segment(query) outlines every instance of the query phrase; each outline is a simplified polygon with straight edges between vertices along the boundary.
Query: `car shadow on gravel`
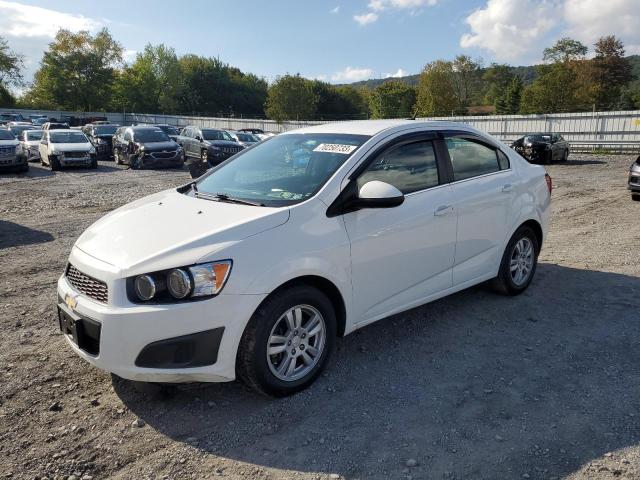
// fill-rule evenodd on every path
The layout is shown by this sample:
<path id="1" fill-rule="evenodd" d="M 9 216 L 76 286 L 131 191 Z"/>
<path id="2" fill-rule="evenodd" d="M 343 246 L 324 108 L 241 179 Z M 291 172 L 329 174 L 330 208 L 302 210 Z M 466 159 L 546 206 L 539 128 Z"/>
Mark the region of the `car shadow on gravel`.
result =
<path id="1" fill-rule="evenodd" d="M 640 279 L 626 275 L 540 264 L 533 285 L 520 297 L 499 297 L 482 285 L 376 323 L 342 339 L 325 374 L 308 390 L 286 399 L 268 399 L 245 390 L 240 384 L 191 384 L 155 392 L 142 392 L 131 382 L 114 380 L 114 390 L 128 408 L 148 425 L 172 439 L 189 445 L 214 459 L 219 456 L 259 466 L 308 472 L 337 473 L 349 478 L 494 478 L 548 478 L 564 476 L 608 452 L 640 443 L 640 327 L 637 304 L 640 293 Z"/>
<path id="2" fill-rule="evenodd" d="M 9 247 L 29 245 L 50 242 L 55 238 L 50 233 L 29 228 L 13 222 L 0 220 L 0 249 L 9 248 Z"/>
<path id="3" fill-rule="evenodd" d="M 568 166 L 577 165 L 598 165 L 605 164 L 608 162 L 597 160 L 592 160 L 590 159 L 588 160 L 572 159 L 562 162 L 558 163 L 558 165 L 570 165 Z"/>

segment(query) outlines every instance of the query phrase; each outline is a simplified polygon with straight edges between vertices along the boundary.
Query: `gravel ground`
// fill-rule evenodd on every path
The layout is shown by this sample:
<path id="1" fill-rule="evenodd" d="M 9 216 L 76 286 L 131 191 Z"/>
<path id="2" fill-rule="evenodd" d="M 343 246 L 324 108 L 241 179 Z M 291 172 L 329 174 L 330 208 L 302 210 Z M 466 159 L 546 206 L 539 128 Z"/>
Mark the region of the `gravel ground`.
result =
<path id="1" fill-rule="evenodd" d="M 0 476 L 10 478 L 183 478 L 320 479 L 330 478 L 543 479 L 640 479 L 640 271 L 637 254 L 640 243 L 640 203 L 632 202 L 624 184 L 631 157 L 575 155 L 568 163 L 549 166 L 554 183 L 552 228 L 543 248 L 537 275 L 528 291 L 515 299 L 498 296 L 479 286 L 367 327 L 339 341 L 337 350 L 325 374 L 309 390 L 288 399 L 272 400 L 247 392 L 239 383 L 187 385 L 163 390 L 114 379 L 74 356 L 56 328 L 55 285 L 74 240 L 90 223 L 117 206 L 150 193 L 186 182 L 188 174 L 178 171 L 131 171 L 102 162 L 97 171 L 74 170 L 52 173 L 34 165 L 28 175 L 0 175 Z"/>

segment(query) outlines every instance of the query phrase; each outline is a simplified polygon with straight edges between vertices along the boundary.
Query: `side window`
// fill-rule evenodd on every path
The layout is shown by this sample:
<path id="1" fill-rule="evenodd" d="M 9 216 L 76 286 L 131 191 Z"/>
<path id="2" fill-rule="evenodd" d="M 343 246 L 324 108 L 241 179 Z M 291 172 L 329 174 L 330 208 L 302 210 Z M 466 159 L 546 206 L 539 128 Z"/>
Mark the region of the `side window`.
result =
<path id="1" fill-rule="evenodd" d="M 359 190 L 366 182 L 377 180 L 391 184 L 405 194 L 422 190 L 435 186 L 439 184 L 437 166 L 434 148 L 431 141 L 418 141 L 393 148 L 379 155 L 358 178 L 357 185 Z"/>
<path id="2" fill-rule="evenodd" d="M 499 150 L 497 150 L 498 161 L 500 169 L 501 170 L 505 170 L 510 168 L 510 163 L 508 158 L 506 154 Z"/>
<path id="3" fill-rule="evenodd" d="M 462 138 L 456 137 L 446 138 L 446 144 L 448 149 L 452 164 L 454 176 L 454 181 L 462 180 L 499 171 L 498 157 L 495 150 L 484 145 Z"/>
<path id="4" fill-rule="evenodd" d="M 192 136 L 192 128 L 188 127 L 186 127 L 185 129 L 184 127 L 183 134 L 186 138 L 187 137 L 191 138 Z"/>

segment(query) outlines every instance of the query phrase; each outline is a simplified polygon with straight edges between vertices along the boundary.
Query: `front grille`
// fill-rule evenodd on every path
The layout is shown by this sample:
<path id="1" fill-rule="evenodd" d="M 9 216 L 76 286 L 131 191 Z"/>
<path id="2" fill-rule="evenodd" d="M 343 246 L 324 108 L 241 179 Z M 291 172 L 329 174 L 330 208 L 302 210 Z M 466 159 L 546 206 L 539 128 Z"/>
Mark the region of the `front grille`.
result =
<path id="1" fill-rule="evenodd" d="M 640 177 L 636 176 L 631 176 L 629 181 L 631 182 L 629 183 L 640 184 Z"/>
<path id="2" fill-rule="evenodd" d="M 242 150 L 242 147 L 222 147 L 222 151 L 227 154 L 234 154 Z"/>
<path id="3" fill-rule="evenodd" d="M 64 157 L 67 158 L 85 158 L 88 154 L 88 152 L 84 151 L 73 151 L 69 152 L 64 152 Z"/>
<path id="4" fill-rule="evenodd" d="M 87 275 L 81 272 L 72 265 L 68 264 L 66 275 L 67 278 L 70 283 L 75 289 L 91 298 L 103 303 L 107 303 L 108 297 L 108 289 L 106 284 Z"/>
<path id="5" fill-rule="evenodd" d="M 15 153 L 15 147 L 11 146 L 12 147 L 0 147 L 0 154 L 3 155 L 10 155 Z"/>
<path id="6" fill-rule="evenodd" d="M 176 151 L 169 151 L 167 152 L 151 152 L 151 154 L 150 154 L 153 158 L 160 159 L 174 158 L 176 155 Z"/>

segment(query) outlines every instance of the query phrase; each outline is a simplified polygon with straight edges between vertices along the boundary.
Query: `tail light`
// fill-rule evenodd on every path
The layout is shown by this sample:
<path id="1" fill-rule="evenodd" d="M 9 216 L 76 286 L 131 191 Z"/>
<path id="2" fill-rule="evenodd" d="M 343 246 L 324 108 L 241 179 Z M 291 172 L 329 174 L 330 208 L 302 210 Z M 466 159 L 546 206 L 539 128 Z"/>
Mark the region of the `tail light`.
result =
<path id="1" fill-rule="evenodd" d="M 550 196 L 551 194 L 553 189 L 553 185 L 551 176 L 547 173 L 545 173 L 545 179 Z"/>

